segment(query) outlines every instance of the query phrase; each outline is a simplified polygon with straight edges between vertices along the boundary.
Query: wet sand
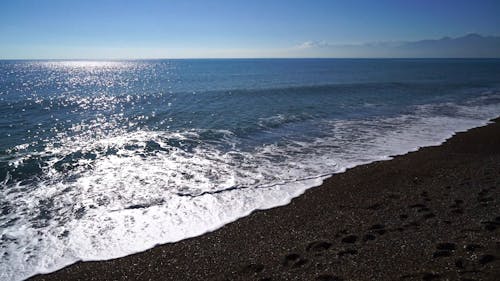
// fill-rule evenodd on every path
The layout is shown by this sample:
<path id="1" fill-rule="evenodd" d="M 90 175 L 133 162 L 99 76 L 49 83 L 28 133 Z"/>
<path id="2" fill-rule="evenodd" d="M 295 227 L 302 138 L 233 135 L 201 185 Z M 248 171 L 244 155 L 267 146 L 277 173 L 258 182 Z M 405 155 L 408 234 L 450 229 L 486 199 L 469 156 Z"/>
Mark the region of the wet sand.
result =
<path id="1" fill-rule="evenodd" d="M 495 123 L 456 135 L 441 146 L 429 147 L 393 159 L 356 167 L 326 180 L 323 185 L 311 189 L 285 206 L 263 211 L 258 211 L 218 230 L 198 237 L 156 247 L 150 250 L 115 260 L 94 262 L 80 262 L 51 274 L 34 276 L 34 280 L 309 280 L 500 280 L 500 122 L 498 118 Z"/>

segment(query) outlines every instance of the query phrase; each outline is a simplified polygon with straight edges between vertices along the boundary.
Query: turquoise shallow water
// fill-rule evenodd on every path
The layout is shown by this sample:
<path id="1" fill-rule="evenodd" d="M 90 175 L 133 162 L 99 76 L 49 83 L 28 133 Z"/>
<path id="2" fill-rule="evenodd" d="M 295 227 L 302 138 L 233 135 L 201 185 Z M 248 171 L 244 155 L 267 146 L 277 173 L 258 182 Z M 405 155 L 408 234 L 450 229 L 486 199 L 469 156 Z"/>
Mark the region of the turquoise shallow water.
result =
<path id="1" fill-rule="evenodd" d="M 38 272 L 49 272 L 79 260 L 96 260 L 113 258 L 144 250 L 157 244 L 175 241 L 210 231 L 253 211 L 285 204 L 308 188 L 320 184 L 324 177 L 357 165 L 383 159 L 429 145 L 439 144 L 455 132 L 482 125 L 500 113 L 500 60 L 412 60 L 261 59 L 257 60 L 163 60 L 141 61 L 0 61 L 0 280 L 20 280 Z"/>

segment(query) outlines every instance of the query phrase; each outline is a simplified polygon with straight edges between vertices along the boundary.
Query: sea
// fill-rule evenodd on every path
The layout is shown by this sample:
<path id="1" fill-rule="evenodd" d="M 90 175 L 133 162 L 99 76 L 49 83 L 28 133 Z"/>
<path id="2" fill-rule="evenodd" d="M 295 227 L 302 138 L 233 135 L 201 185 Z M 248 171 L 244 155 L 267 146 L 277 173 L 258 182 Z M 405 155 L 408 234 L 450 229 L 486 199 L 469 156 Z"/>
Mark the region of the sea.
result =
<path id="1" fill-rule="evenodd" d="M 159 244 L 174 242 L 215 230 L 254 211 L 285 205 L 308 189 L 320 185 L 324 179 L 358 165 L 383 160 L 428 146 L 438 145 L 458 132 L 485 125 L 500 114 L 500 59 L 186 59 L 182 60 L 18 60 L 0 60 L 0 280 L 23 280 L 35 274 L 52 272 L 75 262 L 113 259 L 146 250 Z"/>

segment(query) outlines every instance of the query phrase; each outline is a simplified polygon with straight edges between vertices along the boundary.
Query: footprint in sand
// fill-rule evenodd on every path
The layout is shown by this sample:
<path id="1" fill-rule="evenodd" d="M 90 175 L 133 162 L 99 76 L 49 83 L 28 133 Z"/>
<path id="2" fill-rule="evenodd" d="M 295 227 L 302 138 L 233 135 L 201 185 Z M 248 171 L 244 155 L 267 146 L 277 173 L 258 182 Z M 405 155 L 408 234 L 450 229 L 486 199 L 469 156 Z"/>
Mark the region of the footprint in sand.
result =
<path id="1" fill-rule="evenodd" d="M 307 263 L 308 263 L 308 260 L 303 258 L 300 255 L 293 253 L 286 256 L 285 257 L 283 261 L 283 265 L 286 267 L 294 268 L 298 268 L 301 267 Z"/>
<path id="2" fill-rule="evenodd" d="M 356 235 L 349 235 L 345 237 L 341 240 L 344 243 L 352 244 L 356 242 L 358 238 Z"/>
<path id="3" fill-rule="evenodd" d="M 311 243 L 306 247 L 306 251 L 311 252 L 316 252 L 316 253 L 325 251 L 329 249 L 332 245 L 333 244 L 325 241 L 316 241 Z"/>
<path id="4" fill-rule="evenodd" d="M 385 225 L 381 224 L 376 224 L 372 226 L 371 225 L 370 230 L 380 235 L 384 235 L 387 231 L 385 229 Z"/>
<path id="5" fill-rule="evenodd" d="M 376 236 L 373 234 L 383 235 L 387 232 L 385 228 L 385 225 L 381 224 L 377 224 L 373 225 L 368 229 L 369 233 L 365 234 L 362 239 L 364 242 L 374 240 L 376 239 Z"/>
<path id="6" fill-rule="evenodd" d="M 264 265 L 260 264 L 252 264 L 254 263 L 244 266 L 239 272 L 245 275 L 251 275 L 259 273 L 263 271 L 264 269 Z"/>
<path id="7" fill-rule="evenodd" d="M 451 210 L 452 208 L 451 213 L 460 215 L 464 213 L 463 205 L 464 201 L 460 199 L 456 199 L 454 203 L 451 205 L 450 206 Z"/>
<path id="8" fill-rule="evenodd" d="M 424 219 L 430 219 L 435 217 L 435 214 L 431 212 L 431 211 L 425 204 L 417 203 L 419 204 L 410 205 L 409 208 L 412 209 L 416 209 L 417 213 L 424 213 L 423 216 Z"/>
<path id="9" fill-rule="evenodd" d="M 374 235 L 370 234 L 365 234 L 363 237 L 363 241 L 371 241 L 376 239 L 376 237 Z"/>
<path id="10" fill-rule="evenodd" d="M 481 222 L 484 226 L 485 224 L 485 229 L 489 231 L 495 231 L 500 225 L 500 220 L 496 220 L 500 217 L 498 217 L 494 220 Z"/>
<path id="11" fill-rule="evenodd" d="M 493 255 L 489 254 L 485 254 L 485 255 L 480 256 L 478 260 L 478 262 L 482 265 L 484 265 L 488 263 L 492 262 L 496 260 L 496 257 Z"/>
<path id="12" fill-rule="evenodd" d="M 446 242 L 448 243 L 441 243 L 437 244 L 436 249 L 439 250 L 433 253 L 433 258 L 449 257 L 451 256 L 453 251 L 455 251 L 456 247 L 457 246 L 453 243 L 450 243 Z"/>

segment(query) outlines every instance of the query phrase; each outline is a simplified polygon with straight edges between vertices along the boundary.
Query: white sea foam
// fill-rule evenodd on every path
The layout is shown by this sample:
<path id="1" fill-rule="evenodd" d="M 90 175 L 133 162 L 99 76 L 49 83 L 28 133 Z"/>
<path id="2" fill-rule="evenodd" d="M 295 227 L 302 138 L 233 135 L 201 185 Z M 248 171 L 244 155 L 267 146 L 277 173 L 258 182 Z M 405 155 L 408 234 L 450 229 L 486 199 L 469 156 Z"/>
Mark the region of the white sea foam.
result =
<path id="1" fill-rule="evenodd" d="M 220 131 L 226 150 L 217 144 L 204 142 L 200 138 L 201 131 L 178 132 L 138 131 L 132 133 L 116 132 L 111 135 L 68 137 L 48 145 L 38 156 L 47 158 L 47 165 L 43 168 L 45 176 L 33 182 L 2 183 L 0 195 L 12 211 L 0 218 L 1 256 L 0 280 L 21 280 L 38 273 L 50 272 L 80 260 L 101 260 L 115 258 L 145 250 L 159 244 L 178 241 L 214 230 L 255 210 L 270 208 L 286 204 L 309 188 L 320 184 L 327 175 L 344 171 L 348 168 L 416 150 L 420 147 L 439 144 L 457 132 L 484 125 L 500 111 L 500 105 L 469 105 L 441 104 L 419 106 L 410 114 L 375 119 L 357 120 L 323 120 L 317 124 L 326 133 L 325 137 L 302 140 L 291 140 L 278 144 L 272 143 L 252 149 L 238 149 L 239 140 L 230 131 Z M 81 157 L 76 161 L 60 164 L 62 160 L 76 153 L 92 154 L 92 157 Z M 14 166 L 34 156 L 23 154 L 21 146 L 18 158 L 11 161 Z M 443 114 L 445 108 L 454 114 Z"/>

